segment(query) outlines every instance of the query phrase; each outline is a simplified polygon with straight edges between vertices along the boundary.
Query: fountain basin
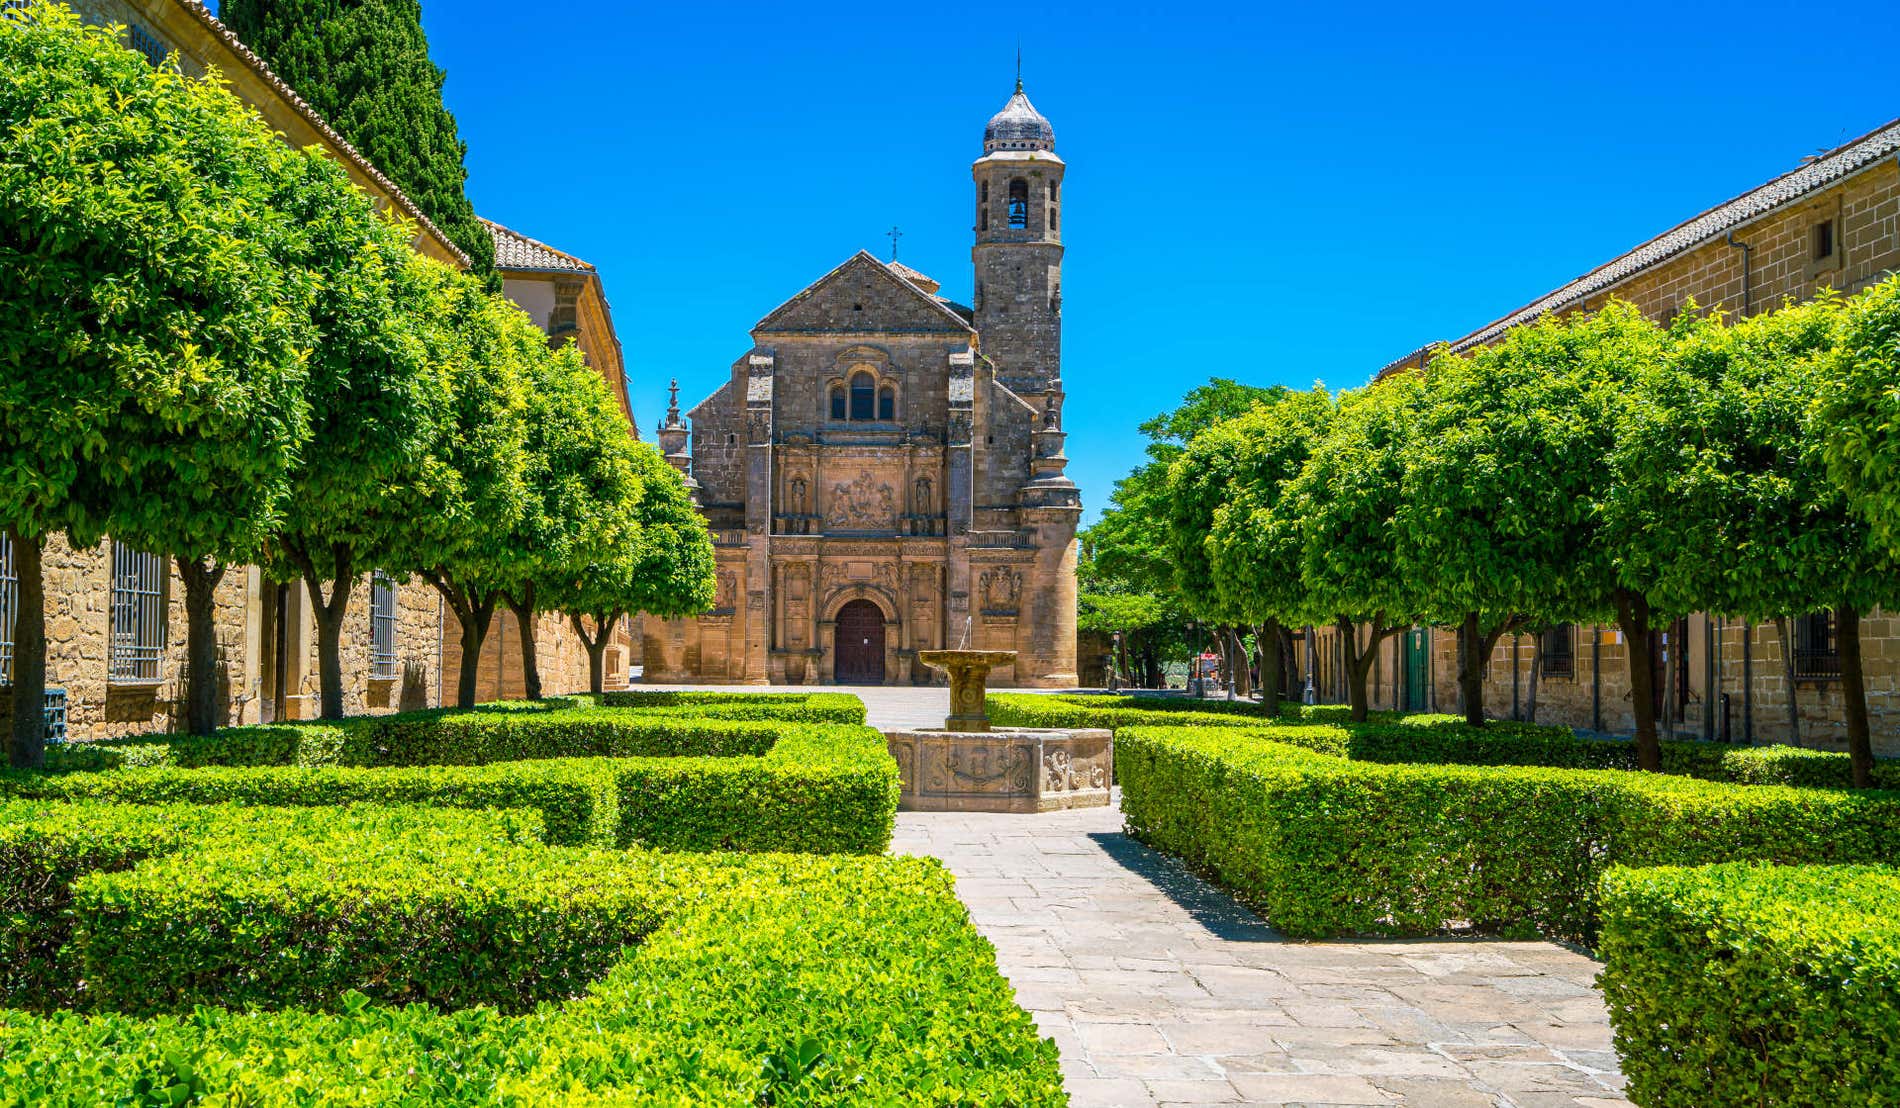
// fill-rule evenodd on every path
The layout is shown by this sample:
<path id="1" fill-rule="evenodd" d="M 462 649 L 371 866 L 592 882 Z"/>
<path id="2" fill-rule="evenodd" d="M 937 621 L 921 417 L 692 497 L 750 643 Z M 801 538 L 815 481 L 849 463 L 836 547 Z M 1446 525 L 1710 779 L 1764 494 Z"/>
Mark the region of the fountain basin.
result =
<path id="1" fill-rule="evenodd" d="M 993 728 L 984 732 L 925 729 L 886 732 L 887 748 L 899 766 L 902 783 L 901 810 L 1034 813 L 1109 804 L 1112 775 L 1112 732 L 1106 729 Z"/>

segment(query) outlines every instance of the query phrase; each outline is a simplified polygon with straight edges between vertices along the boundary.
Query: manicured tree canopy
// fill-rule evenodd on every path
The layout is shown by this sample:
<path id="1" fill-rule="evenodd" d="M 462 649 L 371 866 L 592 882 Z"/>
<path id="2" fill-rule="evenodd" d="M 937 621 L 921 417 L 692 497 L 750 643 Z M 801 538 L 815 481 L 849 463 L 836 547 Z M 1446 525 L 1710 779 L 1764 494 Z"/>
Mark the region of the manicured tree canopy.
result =
<path id="1" fill-rule="evenodd" d="M 530 502 L 526 448 L 529 384 L 539 376 L 535 366 L 551 356 L 544 333 L 516 306 L 482 289 L 470 278 L 458 276 L 448 285 L 445 310 L 426 331 L 432 362 L 447 372 L 447 406 L 429 445 L 424 475 L 408 497 L 387 499 L 387 517 L 404 521 L 392 536 L 389 570 L 420 575 L 437 589 L 460 625 L 461 659 L 456 703 L 467 708 L 475 703 L 480 651 L 504 590 L 534 558 L 517 531 Z"/>
<path id="2" fill-rule="evenodd" d="M 1305 593 L 1303 607 L 1330 616 L 1344 643 L 1351 717 L 1363 721 L 1369 712 L 1367 681 L 1379 645 L 1408 625 L 1422 603 L 1396 558 L 1395 518 L 1400 508 L 1405 462 L 1418 406 L 1418 380 L 1409 375 L 1343 396 L 1326 433 L 1285 491 L 1286 514 L 1299 518 L 1300 544 L 1299 582 Z"/>
<path id="3" fill-rule="evenodd" d="M 1839 387 L 1829 393 L 1824 409 L 1827 456 L 1832 477 L 1847 493 L 1852 508 L 1873 526 L 1878 540 L 1891 549 L 1900 550 L 1900 277 L 1891 277 L 1853 297 L 1848 306 L 1836 372 Z"/>
<path id="4" fill-rule="evenodd" d="M 1514 328 L 1499 346 L 1499 357 L 1526 363 L 1517 388 L 1533 390 L 1521 403 L 1547 414 L 1539 418 L 1557 445 L 1550 447 L 1547 479 L 1591 506 L 1592 522 L 1574 530 L 1573 567 L 1562 591 L 1568 611 L 1549 611 L 1551 618 L 1595 619 L 1612 610 L 1626 641 L 1639 764 L 1645 769 L 1660 770 L 1660 749 L 1653 701 L 1654 604 L 1659 584 L 1644 550 L 1657 523 L 1647 496 L 1628 496 L 1631 472 L 1674 465 L 1672 457 L 1634 447 L 1633 427 L 1655 414 L 1642 412 L 1634 400 L 1645 377 L 1665 364 L 1670 352 L 1667 333 L 1625 302 L 1612 301 L 1600 311 Z"/>
<path id="5" fill-rule="evenodd" d="M 623 437 L 622 451 L 633 478 L 626 496 L 614 502 L 619 518 L 613 538 L 600 559 L 573 567 L 566 576 L 550 577 L 542 599 L 548 607 L 565 613 L 589 650 L 591 691 L 602 691 L 602 659 L 614 625 L 627 615 L 642 612 L 667 620 L 710 610 L 716 591 L 713 545 L 705 521 L 693 505 L 682 476 L 650 446 Z"/>
<path id="6" fill-rule="evenodd" d="M 323 276 L 313 311 L 321 338 L 311 351 L 310 431 L 274 541 L 274 571 L 304 581 L 316 615 L 321 712 L 324 719 L 342 718 L 344 707 L 340 644 L 356 578 L 373 568 L 396 569 L 393 547 L 411 526 L 400 505 L 419 503 L 431 488 L 430 449 L 449 410 L 451 379 L 427 338 L 449 312 L 460 277 L 450 268 L 415 256 L 403 230 L 380 219 L 367 197 L 352 191 L 348 202 L 303 208 L 308 265 Z"/>
<path id="7" fill-rule="evenodd" d="M 443 104 L 444 72 L 430 60 L 419 0 L 223 0 L 219 18 L 342 135 L 406 193 L 473 261 L 475 272 L 489 274 L 494 260 L 493 239 L 477 218 L 464 192 L 466 144 L 459 139 L 455 119 Z"/>
<path id="8" fill-rule="evenodd" d="M 1649 490 L 1673 515 L 1677 526 L 1658 531 L 1647 548 L 1665 605 L 1672 611 L 1707 610 L 1781 622 L 1823 608 L 1835 611 L 1849 739 L 1858 786 L 1868 786 L 1873 764 L 1857 630 L 1862 613 L 1900 601 L 1900 574 L 1890 551 L 1873 543 L 1868 523 L 1850 510 L 1847 495 L 1827 474 L 1822 406 L 1837 381 L 1845 310 L 1832 297 L 1756 316 L 1726 327 L 1717 317 L 1679 323 L 1669 371 L 1652 374 L 1644 406 L 1671 417 L 1651 432 L 1675 442 L 1680 460 Z M 1792 691 L 1793 660 L 1785 658 Z"/>
<path id="9" fill-rule="evenodd" d="M 240 556 L 253 549 L 276 507 L 289 454 L 300 438 L 304 350 L 311 344 L 303 276 L 282 264 L 292 227 L 269 203 L 297 157 L 221 87 L 151 66 L 105 30 L 84 27 L 62 5 L 38 4 L 0 19 L 0 281 L 7 307 L 0 315 L 0 520 L 15 548 L 20 576 L 11 757 L 17 765 L 39 764 L 42 743 L 39 710 L 45 675 L 41 549 L 48 534 L 65 530 L 77 545 L 93 545 L 108 528 L 186 558 Z"/>
<path id="10" fill-rule="evenodd" d="M 539 594 L 549 580 L 567 577 L 577 568 L 608 561 L 625 535 L 625 519 L 640 487 L 631 460 L 631 428 L 598 374 L 588 367 L 577 346 L 570 342 L 553 354 L 530 363 L 523 476 L 529 493 L 514 538 L 521 556 L 510 565 L 504 598 L 518 619 L 527 697 L 540 700 L 541 690 L 534 626 Z"/>
<path id="11" fill-rule="evenodd" d="M 1482 666 L 1499 637 L 1523 625 L 1567 621 L 1594 608 L 1602 580 L 1577 553 L 1595 525 L 1592 484 L 1607 446 L 1599 423 L 1570 418 L 1580 401 L 1576 377 L 1553 371 L 1550 337 L 1534 327 L 1511 332 L 1502 344 L 1463 356 L 1441 353 L 1424 372 L 1415 435 L 1404 460 L 1403 493 L 1395 519 L 1398 560 L 1403 576 L 1414 584 L 1426 619 L 1460 626 L 1459 678 L 1467 723 L 1484 725 Z"/>
<path id="12" fill-rule="evenodd" d="M 1216 603 L 1251 622 L 1264 624 L 1262 677 L 1283 667 L 1281 627 L 1300 627 L 1314 618 L 1299 580 L 1301 536 L 1299 515 L 1287 511 L 1285 492 L 1334 418 L 1333 400 L 1322 388 L 1287 394 L 1198 435 L 1170 471 L 1172 555 L 1183 584 L 1210 590 Z"/>

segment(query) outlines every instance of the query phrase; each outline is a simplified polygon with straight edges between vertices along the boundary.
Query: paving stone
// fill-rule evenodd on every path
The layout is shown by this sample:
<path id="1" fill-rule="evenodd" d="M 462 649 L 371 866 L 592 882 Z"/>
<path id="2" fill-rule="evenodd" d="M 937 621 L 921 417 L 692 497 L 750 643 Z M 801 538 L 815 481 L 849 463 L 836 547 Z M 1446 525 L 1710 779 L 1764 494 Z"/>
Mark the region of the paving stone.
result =
<path id="1" fill-rule="evenodd" d="M 1398 1098 L 1382 1091 L 1364 1077 L 1306 1074 L 1231 1074 L 1229 1080 L 1248 1103 L 1271 1105 L 1308 1104 L 1313 1105 L 1386 1105 L 1399 1103 Z"/>
<path id="2" fill-rule="evenodd" d="M 1626 1108 L 1603 1004 L 1591 985 L 1600 967 L 1584 955 L 1555 944 L 1471 940 L 1288 942 L 1226 894 L 1122 834 L 1120 814 L 1111 808 L 1035 815 L 900 813 L 893 851 L 940 857 L 955 876 L 974 923 L 996 946 L 999 967 L 1061 1054 L 1066 1085 L 1077 1108 L 1206 1104 L 1391 1105 L 1425 1108 Z M 881 708 L 866 697 L 876 726 Z"/>

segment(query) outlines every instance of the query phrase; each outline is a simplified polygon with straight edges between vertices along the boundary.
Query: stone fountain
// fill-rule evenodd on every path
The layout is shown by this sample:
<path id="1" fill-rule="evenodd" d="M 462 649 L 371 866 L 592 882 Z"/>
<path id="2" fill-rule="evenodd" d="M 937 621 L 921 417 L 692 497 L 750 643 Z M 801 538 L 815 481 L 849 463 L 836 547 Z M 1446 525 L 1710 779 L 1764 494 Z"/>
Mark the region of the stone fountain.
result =
<path id="1" fill-rule="evenodd" d="M 902 780 L 901 809 L 928 811 L 1038 812 L 1109 804 L 1112 769 L 1112 733 L 1105 729 L 993 728 L 987 715 L 986 682 L 990 670 L 1014 661 L 1014 651 L 936 650 L 917 655 L 927 665 L 948 672 L 952 708 L 943 728 L 888 732 L 886 745 L 899 766 Z"/>

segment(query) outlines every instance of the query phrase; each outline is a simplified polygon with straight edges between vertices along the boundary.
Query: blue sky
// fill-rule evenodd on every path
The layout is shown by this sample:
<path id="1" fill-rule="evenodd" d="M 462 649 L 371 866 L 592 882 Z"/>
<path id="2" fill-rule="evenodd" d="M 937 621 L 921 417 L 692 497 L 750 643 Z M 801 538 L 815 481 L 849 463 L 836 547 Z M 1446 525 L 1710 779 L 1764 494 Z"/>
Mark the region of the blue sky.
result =
<path id="1" fill-rule="evenodd" d="M 424 0 L 426 26 L 469 152 L 470 194 L 480 212 L 599 266 L 626 351 L 637 416 L 648 439 L 673 376 L 691 403 L 718 385 L 764 313 L 861 247 L 888 257 L 887 228 L 902 227 L 901 257 L 968 302 L 971 176 L 984 122 L 1009 95 L 1019 34 L 1028 93 L 1054 124 L 1065 161 L 1065 378 L 1071 467 L 1093 516 L 1143 445 L 1135 426 L 1214 373 L 1256 383 L 1359 385 L 1382 364 L 1428 341 L 1462 334 L 1684 219 L 1900 115 L 1899 4 L 1877 3 L 1642 5 L 1124 5 L 598 4 Z"/>

